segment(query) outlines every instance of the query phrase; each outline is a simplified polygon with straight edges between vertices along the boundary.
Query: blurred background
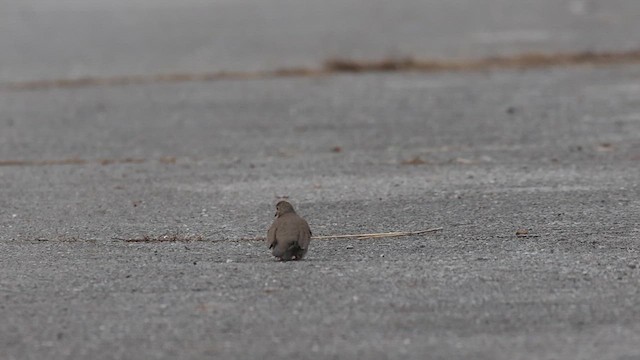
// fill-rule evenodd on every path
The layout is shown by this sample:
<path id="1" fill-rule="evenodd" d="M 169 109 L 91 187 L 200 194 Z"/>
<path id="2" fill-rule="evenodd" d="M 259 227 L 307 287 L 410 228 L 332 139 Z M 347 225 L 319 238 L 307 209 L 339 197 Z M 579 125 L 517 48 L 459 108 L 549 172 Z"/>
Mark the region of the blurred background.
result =
<path id="1" fill-rule="evenodd" d="M 89 76 L 99 77 L 158 74 L 269 70 L 286 67 L 315 67 L 327 59 L 344 58 L 362 60 L 404 57 L 446 59 L 474 58 L 528 52 L 625 51 L 640 47 L 640 1 L 630 0 L 309 0 L 0 0 L 0 81 L 5 82 L 75 78 Z"/>

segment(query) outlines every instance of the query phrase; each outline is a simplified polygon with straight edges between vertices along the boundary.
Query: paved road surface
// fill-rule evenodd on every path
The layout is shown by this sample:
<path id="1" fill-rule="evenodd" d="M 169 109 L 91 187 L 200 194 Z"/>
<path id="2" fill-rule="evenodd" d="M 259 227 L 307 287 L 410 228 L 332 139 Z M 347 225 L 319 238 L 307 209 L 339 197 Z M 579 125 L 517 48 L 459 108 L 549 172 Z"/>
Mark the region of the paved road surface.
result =
<path id="1" fill-rule="evenodd" d="M 2 295 L 0 334 L 4 358 L 201 358 L 210 356 L 283 358 L 528 358 L 637 359 L 639 355 L 639 213 L 639 67 L 583 69 L 475 74 L 337 76 L 324 78 L 177 84 L 3 93 L 0 109 L 4 128 L 0 140 L 4 159 L 41 159 L 43 153 L 52 165 L 21 164 L 0 167 Z M 265 234 L 276 195 L 290 195 L 318 235 L 445 227 L 442 232 L 428 236 L 358 241 L 315 241 L 305 262 L 274 263 L 262 243 L 236 240 Z M 205 241 L 182 243 L 130 243 L 115 239 L 157 238 L 166 233 L 183 237 L 202 236 Z M 529 229 L 529 237 L 515 237 L 519 228 Z M 402 164 L 417 157 L 426 164 Z M 66 160 L 88 163 L 59 165 Z"/>

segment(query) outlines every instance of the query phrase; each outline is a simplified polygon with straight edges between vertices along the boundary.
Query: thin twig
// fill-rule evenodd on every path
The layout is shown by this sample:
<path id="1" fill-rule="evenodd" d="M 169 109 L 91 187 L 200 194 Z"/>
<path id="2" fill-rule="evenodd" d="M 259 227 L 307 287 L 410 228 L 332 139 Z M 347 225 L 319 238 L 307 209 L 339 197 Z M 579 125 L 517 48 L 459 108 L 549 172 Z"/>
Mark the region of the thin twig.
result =
<path id="1" fill-rule="evenodd" d="M 437 227 L 424 230 L 416 231 L 393 232 L 381 233 L 358 234 L 340 235 L 314 236 L 313 235 L 312 239 L 330 239 L 353 238 L 363 239 L 366 238 L 380 238 L 395 237 L 416 235 L 420 235 L 424 234 L 439 231 L 444 229 L 441 227 Z"/>
<path id="2" fill-rule="evenodd" d="M 174 234 L 166 233 L 162 235 L 158 236 L 153 236 L 145 235 L 140 238 L 128 238 L 112 237 L 112 239 L 117 240 L 128 242 L 183 242 L 200 241 L 204 241 L 203 237 L 199 235 L 183 235 L 178 232 Z"/>
<path id="3" fill-rule="evenodd" d="M 439 231 L 444 229 L 441 227 L 437 227 L 424 230 L 416 231 L 406 231 L 402 232 L 398 231 L 397 232 L 377 233 L 354 234 L 340 235 L 328 235 L 312 236 L 311 239 L 321 240 L 332 239 L 341 239 L 354 238 L 358 239 L 379 238 L 398 237 L 405 236 L 418 235 L 422 235 L 428 233 Z M 254 238 L 245 238 L 239 239 L 245 241 L 263 241 L 267 239 L 264 237 L 256 237 Z"/>

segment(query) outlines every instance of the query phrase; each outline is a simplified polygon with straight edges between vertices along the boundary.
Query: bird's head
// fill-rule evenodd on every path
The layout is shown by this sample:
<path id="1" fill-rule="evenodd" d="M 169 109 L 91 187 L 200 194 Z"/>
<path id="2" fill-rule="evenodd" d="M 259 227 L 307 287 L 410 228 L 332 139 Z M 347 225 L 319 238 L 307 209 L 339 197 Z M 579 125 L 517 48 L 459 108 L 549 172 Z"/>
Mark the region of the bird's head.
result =
<path id="1" fill-rule="evenodd" d="M 295 211 L 293 207 L 288 201 L 282 200 L 276 204 L 276 212 L 275 217 L 279 217 L 287 213 L 291 213 L 291 212 L 295 213 Z"/>

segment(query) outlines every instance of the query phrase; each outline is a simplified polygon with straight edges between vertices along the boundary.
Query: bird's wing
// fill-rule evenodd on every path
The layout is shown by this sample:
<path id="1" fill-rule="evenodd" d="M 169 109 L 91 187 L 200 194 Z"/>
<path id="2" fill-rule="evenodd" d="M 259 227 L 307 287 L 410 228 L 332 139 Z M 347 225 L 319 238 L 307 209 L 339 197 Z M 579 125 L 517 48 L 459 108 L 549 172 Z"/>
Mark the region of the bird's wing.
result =
<path id="1" fill-rule="evenodd" d="M 299 225 L 300 232 L 298 238 L 298 244 L 300 248 L 304 249 L 308 249 L 309 244 L 311 239 L 311 231 L 309 226 L 306 220 L 300 218 L 300 227 Z"/>
<path id="2" fill-rule="evenodd" d="M 269 248 L 270 248 L 274 247 L 277 241 L 276 242 L 276 237 L 277 221 L 274 221 L 268 230 L 267 235 L 267 244 Z"/>

